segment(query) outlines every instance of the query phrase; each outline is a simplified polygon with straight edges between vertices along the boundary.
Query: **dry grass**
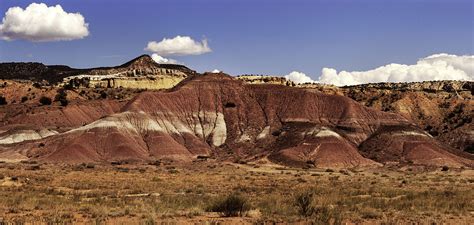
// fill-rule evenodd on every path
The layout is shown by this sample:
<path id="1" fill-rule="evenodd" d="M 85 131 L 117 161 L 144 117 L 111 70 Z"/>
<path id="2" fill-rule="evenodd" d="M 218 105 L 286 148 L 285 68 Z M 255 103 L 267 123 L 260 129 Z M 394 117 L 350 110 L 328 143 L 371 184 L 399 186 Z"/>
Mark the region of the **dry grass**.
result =
<path id="1" fill-rule="evenodd" d="M 218 214 L 205 212 L 215 201 L 231 193 L 239 193 L 249 201 L 251 211 L 243 218 L 238 218 L 238 223 L 272 221 L 329 223 L 336 224 L 349 221 L 357 223 L 372 222 L 389 224 L 406 223 L 413 221 L 424 223 L 439 222 L 472 224 L 474 209 L 473 170 L 460 171 L 415 173 L 389 170 L 367 171 L 351 171 L 327 172 L 323 170 L 299 170 L 261 166 L 200 163 L 174 168 L 163 166 L 127 165 L 114 166 L 98 165 L 92 168 L 73 166 L 43 165 L 39 168 L 32 170 L 30 165 L 0 163 L 0 221 L 25 222 L 31 221 L 56 222 L 96 222 L 107 221 L 113 223 L 150 223 L 165 220 L 175 220 L 183 222 L 234 220 L 230 218 L 220 218 Z M 304 191 L 311 192 L 312 199 L 311 206 L 314 210 L 311 216 L 302 217 L 295 206 L 295 196 Z"/>

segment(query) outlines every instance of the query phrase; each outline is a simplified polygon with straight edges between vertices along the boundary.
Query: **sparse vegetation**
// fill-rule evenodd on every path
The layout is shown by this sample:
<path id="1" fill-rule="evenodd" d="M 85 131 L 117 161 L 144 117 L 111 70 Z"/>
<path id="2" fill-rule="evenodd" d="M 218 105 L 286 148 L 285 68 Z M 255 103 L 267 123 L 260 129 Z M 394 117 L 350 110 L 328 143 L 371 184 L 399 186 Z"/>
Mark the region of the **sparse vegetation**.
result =
<path id="1" fill-rule="evenodd" d="M 0 213 L 4 221 L 55 221 L 59 223 L 74 223 L 76 217 L 71 215 L 79 215 L 85 220 L 92 222 L 97 221 L 139 221 L 143 224 L 148 220 L 157 223 L 171 219 L 181 221 L 196 221 L 204 219 L 222 221 L 230 220 L 234 221 L 269 222 L 291 222 L 306 221 L 314 224 L 377 223 L 410 223 L 418 221 L 458 224 L 469 224 L 473 221 L 470 212 L 474 210 L 471 203 L 474 195 L 470 173 L 462 173 L 452 168 L 446 172 L 436 171 L 425 173 L 379 170 L 373 171 L 351 170 L 351 176 L 341 175 L 341 171 L 326 174 L 324 169 L 303 169 L 272 168 L 260 163 L 258 169 L 252 164 L 225 165 L 199 161 L 187 166 L 181 166 L 164 160 L 159 163 L 136 165 L 120 160 L 116 165 L 86 164 L 66 166 L 39 163 L 34 161 L 23 161 L 19 163 L 0 163 L 0 203 Z M 179 173 L 170 173 L 169 170 L 179 170 Z M 225 216 L 247 216 L 242 218 Z M 331 178 L 339 175 L 337 181 Z M 303 179 L 307 182 L 300 182 L 298 178 Z"/>

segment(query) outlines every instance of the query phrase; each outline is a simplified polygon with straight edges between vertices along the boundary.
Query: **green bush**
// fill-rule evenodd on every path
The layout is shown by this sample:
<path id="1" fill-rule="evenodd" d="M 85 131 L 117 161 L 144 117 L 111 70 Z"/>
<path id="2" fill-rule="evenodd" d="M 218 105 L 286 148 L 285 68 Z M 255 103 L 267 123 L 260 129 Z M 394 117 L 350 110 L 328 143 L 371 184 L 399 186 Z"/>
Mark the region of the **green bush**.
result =
<path id="1" fill-rule="evenodd" d="M 0 97 L 0 105 L 6 105 L 7 103 L 7 101 L 5 97 L 1 96 Z"/>
<path id="2" fill-rule="evenodd" d="M 223 199 L 217 201 L 208 208 L 208 211 L 221 213 L 222 215 L 226 217 L 239 216 L 243 216 L 244 213 L 250 209 L 249 203 L 248 203 L 247 199 L 239 195 L 239 194 L 234 193 L 229 195 Z"/>
<path id="3" fill-rule="evenodd" d="M 42 96 L 39 100 L 39 102 L 43 105 L 51 105 L 52 101 L 51 98 L 44 96 Z"/>
<path id="4" fill-rule="evenodd" d="M 55 101 L 59 101 L 62 107 L 63 106 L 67 106 L 68 104 L 67 96 L 67 92 L 63 89 L 59 89 L 55 97 Z"/>

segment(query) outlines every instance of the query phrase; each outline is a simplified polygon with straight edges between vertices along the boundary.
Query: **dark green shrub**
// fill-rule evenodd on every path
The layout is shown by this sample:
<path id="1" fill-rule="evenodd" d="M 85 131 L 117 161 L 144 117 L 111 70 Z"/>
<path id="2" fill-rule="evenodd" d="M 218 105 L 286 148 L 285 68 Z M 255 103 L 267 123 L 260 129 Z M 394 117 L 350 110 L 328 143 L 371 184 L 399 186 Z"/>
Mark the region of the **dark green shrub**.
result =
<path id="1" fill-rule="evenodd" d="M 58 90 L 58 92 L 55 97 L 55 101 L 59 101 L 62 107 L 63 106 L 67 106 L 68 104 L 67 96 L 67 92 L 63 89 L 59 89 L 61 90 Z"/>
<path id="2" fill-rule="evenodd" d="M 449 168 L 448 166 L 443 166 L 441 170 L 442 171 L 446 172 L 447 170 L 448 172 Z"/>
<path id="3" fill-rule="evenodd" d="M 52 101 L 51 98 L 44 96 L 42 96 L 39 100 L 39 102 L 43 105 L 51 105 Z"/>
<path id="4" fill-rule="evenodd" d="M 8 104 L 6 98 L 2 96 L 0 96 L 0 105 L 4 105 Z"/>
<path id="5" fill-rule="evenodd" d="M 226 217 L 237 216 L 243 216 L 244 213 L 250 209 L 249 203 L 248 203 L 247 199 L 236 193 L 233 193 L 223 199 L 217 201 L 208 208 L 208 211 L 217 212 L 221 213 L 222 215 Z"/>
<path id="6" fill-rule="evenodd" d="M 107 97 L 107 93 L 104 91 L 103 90 L 100 94 L 100 96 L 102 99 L 106 99 Z"/>

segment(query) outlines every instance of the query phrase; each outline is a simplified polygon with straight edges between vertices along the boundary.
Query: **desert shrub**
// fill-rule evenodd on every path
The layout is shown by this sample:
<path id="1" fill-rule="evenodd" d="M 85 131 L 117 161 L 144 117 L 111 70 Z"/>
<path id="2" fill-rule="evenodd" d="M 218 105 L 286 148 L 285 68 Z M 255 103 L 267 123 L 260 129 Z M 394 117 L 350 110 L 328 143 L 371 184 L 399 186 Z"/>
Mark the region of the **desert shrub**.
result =
<path id="1" fill-rule="evenodd" d="M 103 90 L 100 94 L 100 96 L 102 99 L 106 99 L 107 97 L 107 93 L 104 91 Z"/>
<path id="2" fill-rule="evenodd" d="M 208 209 L 208 211 L 221 213 L 222 215 L 226 217 L 237 216 L 241 216 L 247 211 L 250 209 L 249 203 L 248 203 L 247 199 L 236 193 L 232 193 L 226 197 L 213 203 Z"/>
<path id="3" fill-rule="evenodd" d="M 41 88 L 41 84 L 37 83 L 35 83 L 34 82 L 33 87 L 39 89 Z"/>
<path id="4" fill-rule="evenodd" d="M 1 96 L 0 97 L 0 105 L 6 105 L 7 103 L 7 101 L 5 97 Z"/>
<path id="5" fill-rule="evenodd" d="M 21 99 L 21 103 L 23 103 L 27 101 L 28 99 L 28 97 L 27 96 L 23 96 Z"/>
<path id="6" fill-rule="evenodd" d="M 344 175 L 345 175 L 349 176 L 351 174 L 346 170 L 340 170 L 339 172 Z"/>
<path id="7" fill-rule="evenodd" d="M 62 107 L 63 106 L 67 106 L 68 104 L 67 96 L 67 92 L 63 89 L 59 89 L 61 90 L 58 90 L 58 92 L 55 97 L 55 101 L 59 101 Z"/>
<path id="8" fill-rule="evenodd" d="M 360 212 L 362 218 L 365 219 L 380 219 L 382 217 L 380 213 L 378 213 L 375 209 L 367 208 L 369 209 L 365 209 Z"/>
<path id="9" fill-rule="evenodd" d="M 443 166 L 441 169 L 441 171 L 448 171 L 449 169 L 449 167 L 447 166 Z"/>
<path id="10" fill-rule="evenodd" d="M 299 215 L 306 217 L 313 215 L 315 209 L 313 205 L 314 194 L 310 191 L 303 191 L 305 192 L 298 193 L 295 197 L 294 201 L 294 205 L 297 209 Z"/>
<path id="11" fill-rule="evenodd" d="M 229 102 L 225 104 L 224 107 L 227 108 L 235 108 L 236 106 L 236 104 L 232 102 Z"/>
<path id="12" fill-rule="evenodd" d="M 465 151 L 469 153 L 474 154 L 474 145 L 471 144 L 471 145 L 466 146 L 464 150 Z"/>
<path id="13" fill-rule="evenodd" d="M 343 211 L 339 208 L 331 208 L 327 206 L 322 206 L 314 209 L 314 215 L 313 219 L 316 224 L 332 224 L 337 225 L 342 224 L 343 217 L 341 211 Z"/>
<path id="14" fill-rule="evenodd" d="M 51 98 L 44 96 L 42 96 L 39 100 L 39 102 L 43 105 L 51 105 L 52 101 Z"/>
<path id="15" fill-rule="evenodd" d="M 72 83 L 72 79 L 69 84 L 64 85 L 64 89 L 69 90 L 73 90 L 74 88 L 73 84 Z"/>
<path id="16" fill-rule="evenodd" d="M 39 170 L 41 168 L 40 165 L 32 165 L 26 168 L 28 170 Z"/>
<path id="17" fill-rule="evenodd" d="M 148 215 L 145 219 L 143 223 L 143 224 L 148 225 L 155 225 L 156 223 L 156 222 L 153 217 L 152 215 Z"/>

